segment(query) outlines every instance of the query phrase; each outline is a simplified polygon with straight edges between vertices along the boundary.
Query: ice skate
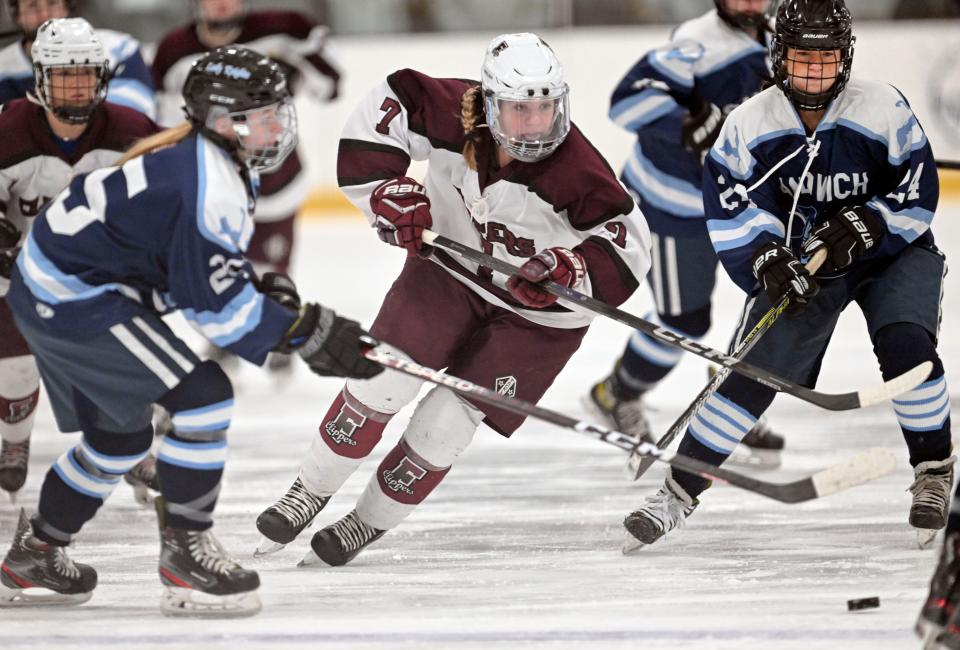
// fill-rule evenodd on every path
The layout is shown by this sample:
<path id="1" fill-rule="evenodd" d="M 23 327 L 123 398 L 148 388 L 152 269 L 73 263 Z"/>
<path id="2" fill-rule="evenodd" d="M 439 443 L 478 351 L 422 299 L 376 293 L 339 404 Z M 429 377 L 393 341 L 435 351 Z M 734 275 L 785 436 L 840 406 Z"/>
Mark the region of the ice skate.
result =
<path id="1" fill-rule="evenodd" d="M 0 488 L 7 492 L 11 501 L 15 504 L 17 493 L 25 483 L 28 468 L 30 441 L 28 439 L 19 443 L 10 442 L 3 440 L 0 449 Z"/>
<path id="2" fill-rule="evenodd" d="M 165 588 L 161 600 L 161 612 L 166 616 L 223 618 L 251 616 L 260 611 L 261 605 L 257 590 L 260 584 L 258 574 L 254 571 L 245 569 L 229 557 L 210 529 L 199 531 L 180 529 L 165 525 L 165 503 L 162 497 L 155 500 L 160 520 L 161 548 L 159 563 L 159 576 Z"/>
<path id="3" fill-rule="evenodd" d="M 384 535 L 387 531 L 374 528 L 361 521 L 355 509 L 340 520 L 316 533 L 311 540 L 311 550 L 300 562 L 300 567 L 321 564 L 329 566 L 342 566 L 348 563 L 364 548 Z"/>
<path id="4" fill-rule="evenodd" d="M 782 459 L 782 452 L 785 446 L 784 438 L 771 430 L 765 417 L 761 417 L 747 433 L 740 444 L 727 460 L 728 464 L 765 469 L 775 469 L 781 466 Z"/>
<path id="5" fill-rule="evenodd" d="M 646 498 L 644 505 L 627 516 L 624 521 L 624 526 L 629 534 L 622 548 L 623 554 L 629 554 L 655 542 L 668 532 L 675 528 L 684 526 L 687 518 L 699 504 L 698 500 L 690 497 L 676 481 L 668 474 L 663 485 L 657 493 Z"/>
<path id="6" fill-rule="evenodd" d="M 908 489 L 913 495 L 909 518 L 910 525 L 917 529 L 917 542 L 921 549 L 929 547 L 934 540 L 937 532 L 945 527 L 949 508 L 953 476 L 953 466 L 956 461 L 955 455 L 941 461 L 929 461 L 918 464 L 914 469 L 915 480 Z"/>
<path id="7" fill-rule="evenodd" d="M 89 600 L 97 583 L 97 574 L 93 567 L 73 562 L 67 554 L 65 547 L 51 545 L 33 537 L 31 524 L 25 512 L 21 509 L 17 528 L 12 545 L 0 568 L 0 607 L 37 606 L 69 606 L 81 604 Z"/>
<path id="8" fill-rule="evenodd" d="M 124 480 L 133 488 L 135 500 L 140 504 L 147 507 L 152 507 L 155 499 L 160 491 L 160 485 L 156 467 L 156 457 L 150 452 L 148 455 L 124 475 Z"/>
<path id="9" fill-rule="evenodd" d="M 283 497 L 260 514 L 256 523 L 257 528 L 263 536 L 259 545 L 254 553 L 254 557 L 259 557 L 279 551 L 292 541 L 306 528 L 310 525 L 318 513 L 324 508 L 330 497 L 319 497 L 311 493 L 303 484 L 298 477 Z"/>
<path id="10" fill-rule="evenodd" d="M 923 641 L 923 648 L 935 648 L 934 640 L 946 627 L 948 622 L 956 611 L 957 602 L 960 597 L 960 533 L 951 533 L 945 538 L 938 563 L 930 583 L 930 588 L 926 601 L 922 607 L 915 626 L 916 633 Z"/>
<path id="11" fill-rule="evenodd" d="M 654 442 L 651 436 L 650 426 L 645 413 L 645 407 L 641 396 L 633 399 L 624 399 L 617 396 L 614 385 L 616 381 L 615 374 L 594 385 L 589 392 L 582 400 L 585 408 L 604 420 L 607 425 L 620 432 L 633 437 L 636 443 L 645 442 Z"/>

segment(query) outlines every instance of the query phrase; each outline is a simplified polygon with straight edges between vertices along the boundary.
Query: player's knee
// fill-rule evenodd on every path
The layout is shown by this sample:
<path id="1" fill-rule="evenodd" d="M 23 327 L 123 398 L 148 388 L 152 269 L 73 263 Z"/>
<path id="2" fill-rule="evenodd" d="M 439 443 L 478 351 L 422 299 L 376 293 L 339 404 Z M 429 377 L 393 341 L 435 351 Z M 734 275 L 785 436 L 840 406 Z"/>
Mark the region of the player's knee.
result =
<path id="1" fill-rule="evenodd" d="M 689 338 L 699 338 L 704 336 L 709 330 L 711 326 L 711 306 L 709 305 L 696 310 L 674 315 L 658 314 L 659 318 L 666 327 Z"/>
<path id="2" fill-rule="evenodd" d="M 879 363 L 884 380 L 889 380 L 907 371 L 925 361 L 931 361 L 934 366 L 929 378 L 936 378 L 944 374 L 943 364 L 937 352 L 933 336 L 924 327 L 912 323 L 902 322 L 885 326 L 878 331 L 874 338 L 874 351 Z"/>
<path id="3" fill-rule="evenodd" d="M 208 360 L 200 364 L 175 387 L 156 402 L 171 413 L 173 426 L 179 437 L 198 437 L 203 438 L 212 432 L 225 430 L 229 425 L 232 413 L 234 391 L 229 378 L 218 364 Z"/>
<path id="4" fill-rule="evenodd" d="M 423 380 L 396 372 L 383 372 L 372 378 L 363 380 L 349 379 L 346 383 L 346 389 L 353 398 L 365 407 L 384 414 L 393 414 L 399 411 L 416 397 L 423 383 Z M 388 346 L 391 353 L 409 360 L 409 357 L 396 349 Z"/>
<path id="5" fill-rule="evenodd" d="M 418 405 L 403 436 L 404 442 L 418 455 L 433 466 L 444 468 L 450 466 L 458 455 L 469 445 L 483 416 L 482 412 L 449 389 L 439 387 L 433 389 Z"/>
<path id="6" fill-rule="evenodd" d="M 755 418 L 759 418 L 772 403 L 776 395 L 776 391 L 753 380 L 736 373 L 731 373 L 721 384 L 717 390 L 717 394 L 734 405 L 748 412 Z"/>
<path id="7" fill-rule="evenodd" d="M 119 433 L 90 428 L 84 430 L 81 442 L 75 449 L 75 459 L 82 469 L 92 476 L 104 479 L 124 474 L 129 471 L 147 455 L 154 439 L 152 427 L 149 426 L 135 432 Z"/>

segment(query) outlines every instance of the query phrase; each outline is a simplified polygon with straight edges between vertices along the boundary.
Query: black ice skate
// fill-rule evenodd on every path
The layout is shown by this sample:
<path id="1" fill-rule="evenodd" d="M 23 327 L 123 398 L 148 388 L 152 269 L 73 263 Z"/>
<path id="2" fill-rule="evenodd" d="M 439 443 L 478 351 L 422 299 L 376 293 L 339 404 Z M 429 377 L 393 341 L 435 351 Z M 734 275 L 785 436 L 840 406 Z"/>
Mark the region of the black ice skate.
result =
<path id="1" fill-rule="evenodd" d="M 637 444 L 641 442 L 653 442 L 649 423 L 646 416 L 644 403 L 641 396 L 630 399 L 618 396 L 616 372 L 594 385 L 589 392 L 583 399 L 584 407 L 602 418 L 608 426 L 622 433 L 632 436 Z"/>
<path id="2" fill-rule="evenodd" d="M 156 467 L 156 457 L 150 452 L 148 455 L 124 475 L 124 480 L 133 488 L 135 500 L 142 505 L 152 507 L 155 499 L 160 491 L 160 485 Z"/>
<path id="3" fill-rule="evenodd" d="M 11 501 L 15 502 L 16 493 L 22 488 L 25 483 L 28 466 L 30 443 L 29 439 L 23 442 L 15 443 L 3 440 L 0 449 L 0 487 L 9 494 Z"/>
<path id="4" fill-rule="evenodd" d="M 342 566 L 348 563 L 364 548 L 384 535 L 387 531 L 374 528 L 364 523 L 354 509 L 340 520 L 316 533 L 311 540 L 311 551 L 301 561 L 299 566 L 308 566 L 322 563 L 328 566 Z"/>
<path id="5" fill-rule="evenodd" d="M 933 640 L 943 632 L 951 618 L 957 610 L 957 605 L 960 598 L 960 533 L 951 533 L 945 538 L 938 563 L 930 584 L 929 593 L 916 622 L 915 631 L 923 641 L 923 648 L 936 647 Z"/>
<path id="6" fill-rule="evenodd" d="M 913 495 L 909 518 L 910 525 L 917 529 L 917 540 L 920 548 L 927 548 L 933 541 L 938 531 L 946 526 L 953 479 L 953 466 L 956 461 L 955 455 L 941 461 L 929 461 L 918 464 L 914 469 L 915 480 L 908 489 Z"/>
<path id="7" fill-rule="evenodd" d="M 165 525 L 165 502 L 161 496 L 155 502 L 160 520 L 161 548 L 159 563 L 160 580 L 166 586 L 161 601 L 161 612 L 167 616 L 204 617 L 232 617 L 251 616 L 260 611 L 261 605 L 257 592 L 260 583 L 257 572 L 244 569 L 229 557 L 211 530 L 199 531 L 179 529 Z"/>
<path id="8" fill-rule="evenodd" d="M 622 548 L 624 554 L 631 553 L 657 541 L 664 535 L 675 528 L 684 526 L 687 518 L 699 504 L 698 500 L 690 497 L 676 481 L 668 474 L 663 485 L 658 492 L 651 496 L 647 497 L 643 506 L 626 517 L 624 521 L 624 525 L 629 534 Z"/>
<path id="9" fill-rule="evenodd" d="M 305 487 L 298 477 L 284 496 L 277 502 L 261 513 L 256 522 L 257 528 L 263 537 L 253 556 L 258 557 L 279 551 L 296 538 L 304 529 L 310 525 L 318 513 L 325 507 L 330 497 L 320 497 L 313 494 Z"/>
<path id="10" fill-rule="evenodd" d="M 33 537 L 31 524 L 25 512 L 22 508 L 13 543 L 0 568 L 0 607 L 33 606 L 67 606 L 80 604 L 89 600 L 97 583 L 97 573 L 91 566 L 75 563 L 68 557 L 65 547 L 51 545 Z"/>
<path id="11" fill-rule="evenodd" d="M 765 417 L 761 417 L 747 433 L 739 445 L 727 460 L 728 464 L 767 469 L 776 469 L 782 464 L 782 452 L 785 446 L 784 438 L 772 431 L 767 422 Z"/>

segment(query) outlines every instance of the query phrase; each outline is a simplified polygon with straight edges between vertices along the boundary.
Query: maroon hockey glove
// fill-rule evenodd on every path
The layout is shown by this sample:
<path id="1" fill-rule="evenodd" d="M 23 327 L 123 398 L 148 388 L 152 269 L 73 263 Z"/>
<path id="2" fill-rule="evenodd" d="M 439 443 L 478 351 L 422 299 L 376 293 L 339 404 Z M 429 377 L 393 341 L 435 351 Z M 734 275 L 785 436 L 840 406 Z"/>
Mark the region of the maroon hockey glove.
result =
<path id="1" fill-rule="evenodd" d="M 307 303 L 301 308 L 299 318 L 290 328 L 274 351 L 289 354 L 295 352 L 301 356 L 313 372 L 322 376 L 335 376 L 362 379 L 370 378 L 382 372 L 383 368 L 364 357 L 360 336 L 370 336 L 356 321 L 340 317 L 332 310 L 315 303 Z"/>
<path id="2" fill-rule="evenodd" d="M 800 311 L 819 290 L 817 282 L 790 250 L 781 244 L 773 242 L 768 242 L 757 250 L 753 264 L 753 275 L 760 283 L 772 304 L 777 305 L 789 289 L 791 293 L 790 311 Z"/>
<path id="3" fill-rule="evenodd" d="M 507 279 L 507 287 L 513 297 L 524 305 L 534 308 L 548 307 L 556 302 L 557 297 L 549 293 L 537 284 L 545 280 L 549 280 L 570 288 L 575 288 L 582 283 L 586 273 L 586 262 L 579 253 L 562 247 L 554 247 L 542 251 L 531 258 L 521 266 L 518 273 Z"/>
<path id="4" fill-rule="evenodd" d="M 838 213 L 815 228 L 803 244 L 803 252 L 811 257 L 819 248 L 826 247 L 828 254 L 827 260 L 820 266 L 819 273 L 828 274 L 840 271 L 848 267 L 878 245 L 884 234 L 884 228 L 879 219 L 861 205 L 841 209 Z"/>
<path id="5" fill-rule="evenodd" d="M 408 177 L 399 177 L 382 182 L 372 193 L 370 203 L 372 211 L 377 218 L 375 225 L 379 236 L 382 240 L 392 245 L 407 248 L 408 256 L 429 254 L 430 247 L 424 247 L 422 240 L 422 231 L 432 226 L 432 217 L 430 213 L 430 201 L 425 192 L 425 188 L 416 181 Z"/>

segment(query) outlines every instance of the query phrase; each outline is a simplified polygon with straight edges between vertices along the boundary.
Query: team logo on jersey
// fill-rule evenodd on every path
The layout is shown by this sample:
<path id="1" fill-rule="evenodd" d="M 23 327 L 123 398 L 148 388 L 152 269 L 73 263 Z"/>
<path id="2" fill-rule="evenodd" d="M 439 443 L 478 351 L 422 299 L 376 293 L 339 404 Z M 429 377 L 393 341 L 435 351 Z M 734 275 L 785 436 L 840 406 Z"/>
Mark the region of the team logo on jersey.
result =
<path id="1" fill-rule="evenodd" d="M 517 388 L 517 379 L 513 376 L 496 377 L 495 384 L 495 389 L 497 393 L 510 397 L 515 397 Z"/>
<path id="2" fill-rule="evenodd" d="M 356 447 L 357 443 L 352 437 L 355 432 L 365 424 L 367 418 L 344 403 L 337 416 L 324 425 L 324 429 L 332 441 L 336 444 L 345 444 Z"/>
<path id="3" fill-rule="evenodd" d="M 801 194 L 815 196 L 817 202 L 824 202 L 829 203 L 835 200 L 844 200 L 853 196 L 869 196 L 869 177 L 866 171 L 846 173 L 842 172 L 833 174 L 809 173 L 804 176 Z M 779 178 L 781 192 L 792 197 L 795 193 L 799 184 L 796 178 Z"/>
<path id="4" fill-rule="evenodd" d="M 427 470 L 416 463 L 407 456 L 404 456 L 395 468 L 389 470 L 385 470 L 382 474 L 385 486 L 393 492 L 402 492 L 409 495 L 414 495 L 412 485 L 418 480 L 423 478 L 427 474 Z"/>

